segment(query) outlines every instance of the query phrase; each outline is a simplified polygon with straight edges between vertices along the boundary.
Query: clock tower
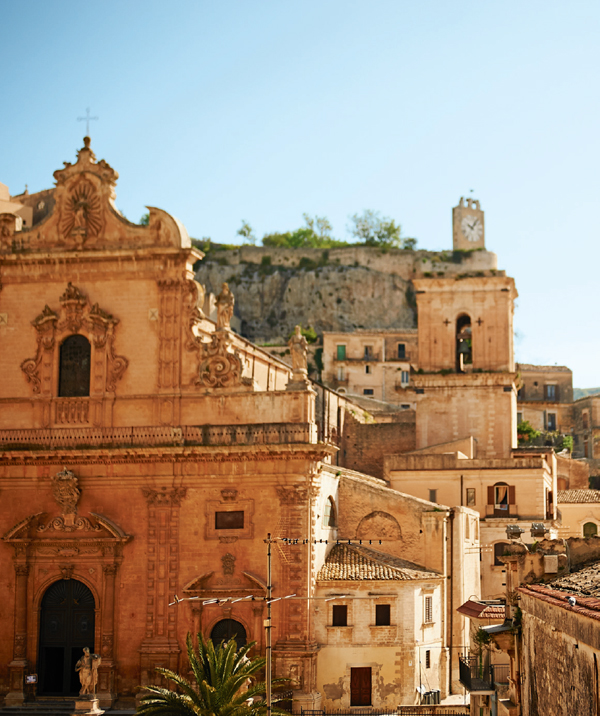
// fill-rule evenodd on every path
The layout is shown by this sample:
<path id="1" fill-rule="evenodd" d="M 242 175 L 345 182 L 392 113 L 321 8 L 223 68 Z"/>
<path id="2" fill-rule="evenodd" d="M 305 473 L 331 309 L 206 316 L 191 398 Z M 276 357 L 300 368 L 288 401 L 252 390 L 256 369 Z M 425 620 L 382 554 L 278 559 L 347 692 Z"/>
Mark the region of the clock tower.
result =
<path id="1" fill-rule="evenodd" d="M 480 208 L 480 201 L 474 199 L 461 197 L 458 205 L 452 209 L 453 217 L 453 250 L 485 249 L 484 217 L 484 213 Z"/>

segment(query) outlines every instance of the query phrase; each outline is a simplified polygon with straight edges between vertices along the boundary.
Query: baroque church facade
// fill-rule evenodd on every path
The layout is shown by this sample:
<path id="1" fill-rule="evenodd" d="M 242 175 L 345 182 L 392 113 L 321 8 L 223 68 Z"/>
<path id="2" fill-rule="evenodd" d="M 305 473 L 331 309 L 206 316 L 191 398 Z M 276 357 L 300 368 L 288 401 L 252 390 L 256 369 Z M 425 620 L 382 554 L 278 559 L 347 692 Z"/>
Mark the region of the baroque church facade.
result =
<path id="1" fill-rule="evenodd" d="M 291 596 L 272 605 L 275 674 L 291 678 L 297 704 L 309 708 L 416 703 L 427 686 L 446 694 L 458 686 L 458 652 L 468 647 L 468 628 L 455 609 L 480 588 L 476 512 L 464 506 L 446 507 L 390 489 L 386 481 L 344 468 L 339 452 L 347 412 L 355 407 L 336 391 L 313 388 L 300 361 L 293 369 L 234 333 L 230 327 L 234 298 L 225 284 L 219 298 L 216 324 L 202 313 L 203 289 L 194 279 L 192 264 L 202 259 L 179 220 L 152 206 L 147 227 L 129 223 L 114 207 L 117 173 L 103 160 L 97 161 L 87 137 L 75 163 L 56 171 L 51 208 L 28 228 L 10 210 L 0 214 L 0 445 L 0 566 L 4 577 L 0 613 L 0 690 L 9 706 L 37 696 L 67 696 L 77 692 L 74 666 L 85 646 L 100 654 L 98 694 L 102 708 L 134 704 L 144 686 L 155 681 L 154 667 L 186 668 L 182 650 L 187 632 L 257 642 L 255 652 L 265 654 L 266 535 L 274 535 L 273 597 Z M 37 674 L 36 691 L 27 691 L 26 676 Z"/>

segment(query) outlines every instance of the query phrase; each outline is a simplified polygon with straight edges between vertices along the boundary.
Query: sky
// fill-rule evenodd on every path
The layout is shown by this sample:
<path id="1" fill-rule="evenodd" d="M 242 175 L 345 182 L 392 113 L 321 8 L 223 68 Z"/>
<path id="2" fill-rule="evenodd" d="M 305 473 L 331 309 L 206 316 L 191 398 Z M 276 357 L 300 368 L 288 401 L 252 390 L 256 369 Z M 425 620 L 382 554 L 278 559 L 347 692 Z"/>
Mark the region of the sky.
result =
<path id="1" fill-rule="evenodd" d="M 152 0 L 24 1 L 2 0 L 3 38 L 0 47 L 2 73 L 0 179 L 14 194 L 52 187 L 54 171 L 75 158 L 85 132 L 85 122 L 77 120 L 90 108 L 92 149 L 119 172 L 116 206 L 132 221 L 138 221 L 148 205 L 160 207 L 182 220 L 191 236 L 232 244 L 243 219 L 249 222 L 257 235 L 301 227 L 303 213 L 329 217 L 336 237 L 345 239 L 349 215 L 371 208 L 400 222 L 404 235 L 417 238 L 419 248 L 439 250 L 452 248 L 451 209 L 462 195 L 478 198 L 485 213 L 486 247 L 498 255 L 498 266 L 515 279 L 519 294 L 515 316 L 517 361 L 571 367 L 576 387 L 600 387 L 600 336 L 595 298 L 600 267 L 600 88 L 600 3 L 558 0 L 460 0 L 323 0 L 157 1 Z"/>

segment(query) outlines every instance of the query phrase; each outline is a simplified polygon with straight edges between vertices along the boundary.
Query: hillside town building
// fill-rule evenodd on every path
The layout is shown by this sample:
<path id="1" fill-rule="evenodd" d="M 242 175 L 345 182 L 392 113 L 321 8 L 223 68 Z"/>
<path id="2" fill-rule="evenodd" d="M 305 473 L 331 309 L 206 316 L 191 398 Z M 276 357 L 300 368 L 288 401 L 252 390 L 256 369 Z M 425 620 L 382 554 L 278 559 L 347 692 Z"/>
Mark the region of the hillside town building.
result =
<path id="1" fill-rule="evenodd" d="M 354 437 L 372 418 L 345 396 L 307 380 L 306 347 L 297 331 L 290 341 L 291 367 L 232 331 L 236 292 L 224 282 L 211 305 L 215 321 L 205 315 L 204 288 L 194 279 L 193 266 L 202 260 L 179 220 L 151 206 L 148 226 L 132 224 L 114 206 L 117 174 L 105 160 L 97 161 L 87 137 L 74 162 L 55 172 L 56 185 L 27 226 L 9 201 L 0 215 L 0 361 L 4 371 L 0 389 L 0 567 L 5 578 L 0 610 L 0 689 L 9 707 L 44 696 L 67 697 L 79 689 L 75 666 L 85 646 L 99 655 L 98 692 L 101 708 L 133 707 L 144 686 L 156 680 L 156 666 L 185 669 L 181 651 L 188 631 L 216 639 L 256 640 L 256 653 L 265 653 L 266 535 L 275 537 L 272 586 L 279 601 L 272 606 L 275 675 L 291 678 L 296 708 L 370 706 L 388 708 L 420 701 L 425 683 L 443 696 L 459 688 L 459 656 L 469 644 L 468 622 L 455 608 L 480 590 L 477 512 L 465 505 L 435 503 L 396 491 L 381 477 L 348 469 L 346 458 L 367 460 Z M 38 685 L 26 688 L 26 676 L 34 674 Z"/>

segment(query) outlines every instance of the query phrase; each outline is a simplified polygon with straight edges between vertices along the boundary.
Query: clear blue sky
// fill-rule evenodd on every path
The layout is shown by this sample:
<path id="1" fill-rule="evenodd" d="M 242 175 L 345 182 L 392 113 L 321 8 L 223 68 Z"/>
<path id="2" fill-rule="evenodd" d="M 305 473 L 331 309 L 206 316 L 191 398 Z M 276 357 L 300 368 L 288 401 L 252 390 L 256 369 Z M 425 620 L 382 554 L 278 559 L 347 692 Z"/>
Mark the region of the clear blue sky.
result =
<path id="1" fill-rule="evenodd" d="M 249 221 L 258 235 L 298 228 L 303 212 L 328 216 L 336 235 L 343 239 L 348 215 L 370 207 L 396 219 L 423 249 L 451 248 L 451 207 L 472 188 L 486 212 L 486 243 L 516 282 L 520 294 L 516 316 L 518 361 L 569 365 L 578 387 L 600 386 L 600 333 L 598 329 L 600 178 L 600 2 L 548 1 L 307 0 L 182 2 L 143 0 L 3 2 L 1 8 L 3 29 L 0 56 L 2 75 L 0 178 L 16 194 L 28 183 L 31 192 L 52 186 L 52 173 L 81 146 L 85 123 L 76 121 L 88 105 L 99 120 L 91 123 L 92 148 L 118 171 L 117 206 L 131 220 L 138 221 L 146 204 L 158 206 L 181 218 L 192 236 L 232 243 L 243 218 Z"/>

